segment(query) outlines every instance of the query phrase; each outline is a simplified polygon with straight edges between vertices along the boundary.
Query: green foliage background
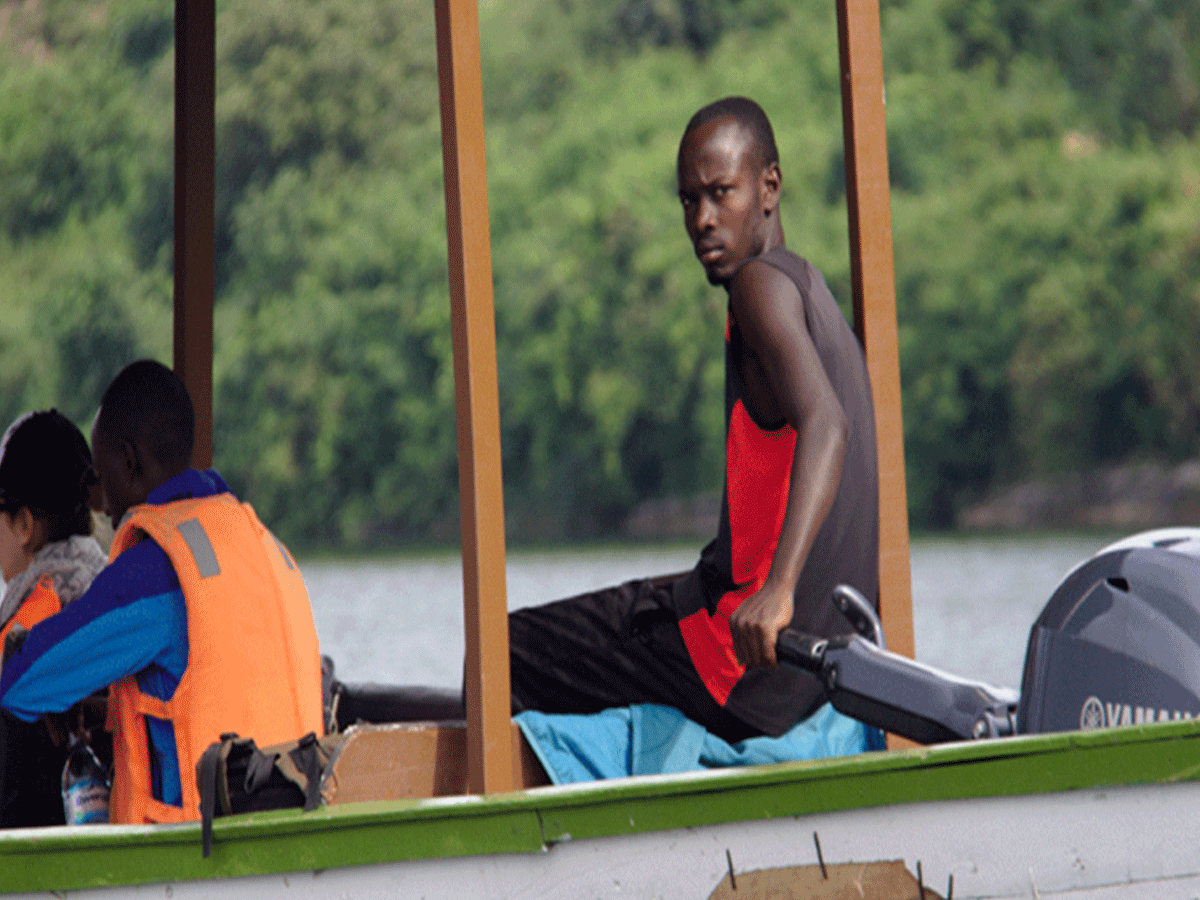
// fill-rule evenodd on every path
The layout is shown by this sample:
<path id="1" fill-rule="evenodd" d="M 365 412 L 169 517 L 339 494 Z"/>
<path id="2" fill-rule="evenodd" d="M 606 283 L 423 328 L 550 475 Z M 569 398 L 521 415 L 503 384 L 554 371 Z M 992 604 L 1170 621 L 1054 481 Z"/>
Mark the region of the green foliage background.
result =
<path id="1" fill-rule="evenodd" d="M 1031 474 L 1136 458 L 1180 459 L 1200 452 L 1200 158 L 1200 8 L 1185 0 L 886 0 L 883 10 L 895 247 L 911 513 L 916 525 L 951 526 L 961 505 L 992 487 Z M 827 0 L 485 0 L 480 4 L 507 507 L 513 536 L 533 540 L 614 534 L 637 501 L 717 489 L 721 476 L 723 294 L 709 287 L 689 251 L 674 196 L 673 156 L 684 122 L 701 104 L 732 92 L 756 97 L 773 117 L 783 161 L 787 241 L 821 268 L 843 302 L 849 285 L 834 2 Z M 217 467 L 286 538 L 306 545 L 361 546 L 456 538 L 456 461 L 433 16 L 429 0 L 226 0 L 218 3 Z M 173 17 L 172 0 L 6 0 L 0 13 L 0 419 L 53 403 L 85 425 L 108 378 L 138 355 L 170 359 Z"/>

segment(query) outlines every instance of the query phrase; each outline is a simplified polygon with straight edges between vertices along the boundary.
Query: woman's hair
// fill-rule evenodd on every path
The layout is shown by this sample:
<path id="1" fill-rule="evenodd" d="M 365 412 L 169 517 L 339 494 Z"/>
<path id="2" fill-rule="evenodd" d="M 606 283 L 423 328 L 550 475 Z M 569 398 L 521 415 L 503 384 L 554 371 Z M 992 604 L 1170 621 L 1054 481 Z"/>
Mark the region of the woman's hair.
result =
<path id="1" fill-rule="evenodd" d="M 56 409 L 27 413 L 16 419 L 0 439 L 0 510 L 13 516 L 25 507 L 47 527 L 47 542 L 63 541 L 72 535 L 89 535 L 93 531 L 89 500 L 91 491 L 97 480 L 90 450 L 80 430 Z"/>

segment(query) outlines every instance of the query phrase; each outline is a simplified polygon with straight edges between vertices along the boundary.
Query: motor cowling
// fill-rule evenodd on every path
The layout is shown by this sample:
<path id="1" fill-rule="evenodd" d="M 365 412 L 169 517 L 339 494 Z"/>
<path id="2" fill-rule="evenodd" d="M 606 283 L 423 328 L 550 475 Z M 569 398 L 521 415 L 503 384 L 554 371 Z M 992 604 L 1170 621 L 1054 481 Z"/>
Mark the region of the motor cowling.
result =
<path id="1" fill-rule="evenodd" d="M 1170 528 L 1141 533 L 1108 546 L 1070 572 L 1058 586 L 1030 631 L 1017 716 L 1019 732 L 1033 733 L 1109 727 L 1200 716 L 1200 528 Z"/>

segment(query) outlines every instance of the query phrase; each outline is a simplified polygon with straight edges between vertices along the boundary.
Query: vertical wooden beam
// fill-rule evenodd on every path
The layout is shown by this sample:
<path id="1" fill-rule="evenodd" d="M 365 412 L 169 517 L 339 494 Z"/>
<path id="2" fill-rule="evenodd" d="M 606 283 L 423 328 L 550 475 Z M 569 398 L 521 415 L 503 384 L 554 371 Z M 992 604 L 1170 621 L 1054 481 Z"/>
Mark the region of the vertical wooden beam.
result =
<path id="1" fill-rule="evenodd" d="M 911 582 L 891 221 L 879 0 L 837 0 L 842 83 L 842 99 L 855 328 L 865 348 L 876 413 L 880 499 L 880 610 L 889 649 L 912 657 L 914 650 L 911 598 Z"/>
<path id="2" fill-rule="evenodd" d="M 505 569 L 505 549 L 496 353 L 477 7 L 476 0 L 435 0 L 445 189 L 457 415 L 466 644 L 464 686 L 467 717 L 469 782 L 473 793 L 493 793 L 512 790 L 512 736 Z"/>
<path id="3" fill-rule="evenodd" d="M 202 470 L 211 466 L 213 451 L 213 381 L 212 377 L 214 266 L 215 43 L 215 0 L 176 0 L 174 243 L 174 370 L 185 381 L 197 414 L 193 464 Z"/>

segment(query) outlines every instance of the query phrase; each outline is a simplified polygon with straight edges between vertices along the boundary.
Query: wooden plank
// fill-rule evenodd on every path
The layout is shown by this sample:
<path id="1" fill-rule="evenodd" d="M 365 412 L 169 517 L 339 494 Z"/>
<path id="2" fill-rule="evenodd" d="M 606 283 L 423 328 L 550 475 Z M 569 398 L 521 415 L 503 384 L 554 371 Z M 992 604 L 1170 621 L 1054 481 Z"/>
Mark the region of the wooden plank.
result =
<path id="1" fill-rule="evenodd" d="M 334 757 L 323 787 L 324 800 L 329 804 L 383 800 L 413 799 L 468 794 L 467 755 L 467 730 L 463 722 L 356 725 L 346 732 L 344 741 Z M 513 785 L 524 788 L 546 785 L 551 781 L 517 725 L 511 726 Z"/>
<path id="2" fill-rule="evenodd" d="M 731 869 L 707 900 L 860 900 L 866 896 L 876 900 L 944 900 L 941 896 L 920 884 L 906 868 L 902 860 L 871 862 L 790 866 L 735 873 Z"/>
<path id="3" fill-rule="evenodd" d="M 213 461 L 213 389 L 212 368 L 213 346 L 214 246 L 215 66 L 215 0 L 176 0 L 175 20 L 176 38 L 175 101 L 174 264 L 173 365 L 190 392 L 197 419 L 192 463 L 199 469 L 208 469 Z"/>
<path id="4" fill-rule="evenodd" d="M 837 0 L 842 83 L 843 119 L 855 329 L 865 348 L 876 413 L 880 500 L 880 611 L 889 650 L 911 657 L 914 651 L 911 599 L 911 583 L 891 222 L 880 19 L 878 0 Z"/>
<path id="5" fill-rule="evenodd" d="M 512 790 L 510 694 L 505 567 L 505 549 L 495 333 L 477 8 L 474 0 L 435 0 L 437 36 L 457 417 L 464 592 L 465 652 L 464 696 L 468 727 L 470 786 L 475 794 Z"/>

